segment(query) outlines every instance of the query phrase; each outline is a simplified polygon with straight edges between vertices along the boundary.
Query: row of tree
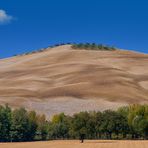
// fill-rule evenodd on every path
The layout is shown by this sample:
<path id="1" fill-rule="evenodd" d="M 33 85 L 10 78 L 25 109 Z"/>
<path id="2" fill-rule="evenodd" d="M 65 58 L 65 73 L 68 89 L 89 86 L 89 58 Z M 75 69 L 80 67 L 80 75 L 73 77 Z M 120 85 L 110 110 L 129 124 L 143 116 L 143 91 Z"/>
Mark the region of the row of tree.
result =
<path id="1" fill-rule="evenodd" d="M 91 43 L 81 43 L 77 44 L 73 44 L 72 47 L 72 48 L 77 49 L 93 50 L 108 50 L 109 51 L 116 50 L 116 48 L 114 47 L 109 46 L 101 44 Z"/>
<path id="2" fill-rule="evenodd" d="M 107 50 L 111 51 L 112 50 L 116 50 L 117 48 L 101 44 L 91 43 L 75 43 L 70 42 L 66 43 L 61 43 L 52 45 L 45 48 L 35 50 L 31 52 L 27 52 L 23 54 L 13 55 L 16 56 L 20 56 L 34 54 L 34 53 L 45 52 L 43 51 L 50 49 L 48 48 L 52 48 L 65 45 L 72 45 L 73 50 L 74 49 L 78 49 L 93 50 Z"/>
<path id="3" fill-rule="evenodd" d="M 42 140 L 46 140 L 49 122 L 47 121 L 44 115 L 37 115 L 35 111 L 28 111 L 23 108 L 13 110 L 12 112 L 11 108 L 7 105 L 5 106 L 0 106 L 0 140 L 1 142 L 24 141 Z"/>
<path id="4" fill-rule="evenodd" d="M 101 112 L 81 112 L 73 115 L 72 117 L 64 115 L 63 113 L 59 115 L 54 116 L 51 122 L 50 121 L 50 126 L 53 127 L 49 130 L 50 136 L 50 138 L 56 139 L 63 138 L 69 138 L 76 139 L 82 137 L 84 137 L 88 139 L 148 139 L 148 105 L 131 105 L 133 106 L 123 107 L 120 108 L 116 111 L 108 110 Z"/>
<path id="5" fill-rule="evenodd" d="M 121 107 L 116 111 L 108 110 L 101 112 L 82 112 L 72 115 L 74 116 L 69 116 L 62 113 L 58 115 L 53 116 L 52 121 L 47 121 L 44 115 L 37 115 L 35 111 L 28 111 L 23 108 L 13 110 L 7 105 L 5 106 L 0 106 L 0 142 L 25 141 L 43 140 L 56 139 L 80 139 L 78 138 L 85 139 L 83 138 L 92 139 L 148 139 L 148 105 L 134 105 L 126 107 Z"/>

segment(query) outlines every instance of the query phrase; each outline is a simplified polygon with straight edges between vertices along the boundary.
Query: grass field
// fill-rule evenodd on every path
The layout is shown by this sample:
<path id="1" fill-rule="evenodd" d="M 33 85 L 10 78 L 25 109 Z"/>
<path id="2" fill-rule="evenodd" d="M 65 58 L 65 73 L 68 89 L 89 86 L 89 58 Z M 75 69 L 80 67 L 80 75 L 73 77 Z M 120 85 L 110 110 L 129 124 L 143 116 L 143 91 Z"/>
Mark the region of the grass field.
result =
<path id="1" fill-rule="evenodd" d="M 87 140 L 83 142 L 85 143 L 80 143 L 80 141 L 76 140 L 72 140 L 68 141 L 64 140 L 62 141 L 55 141 L 37 142 L 29 142 L 23 143 L 25 142 L 19 143 L 0 143 L 0 148 L 148 148 L 148 141 L 118 141 L 100 140 Z"/>

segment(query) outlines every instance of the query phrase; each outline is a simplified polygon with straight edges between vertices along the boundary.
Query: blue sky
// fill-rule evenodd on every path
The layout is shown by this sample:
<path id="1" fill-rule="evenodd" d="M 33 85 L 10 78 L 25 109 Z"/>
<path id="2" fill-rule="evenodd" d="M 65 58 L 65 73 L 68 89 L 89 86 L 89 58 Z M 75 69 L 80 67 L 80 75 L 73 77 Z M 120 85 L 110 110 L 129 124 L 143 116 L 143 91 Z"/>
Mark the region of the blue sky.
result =
<path id="1" fill-rule="evenodd" d="M 114 46 L 125 49 L 136 50 L 141 52 L 148 53 L 148 2 L 145 0 L 0 0 L 0 58 L 8 57 L 13 55 L 22 53 L 30 51 L 51 45 L 56 43 L 67 42 L 92 42 L 101 43 Z"/>

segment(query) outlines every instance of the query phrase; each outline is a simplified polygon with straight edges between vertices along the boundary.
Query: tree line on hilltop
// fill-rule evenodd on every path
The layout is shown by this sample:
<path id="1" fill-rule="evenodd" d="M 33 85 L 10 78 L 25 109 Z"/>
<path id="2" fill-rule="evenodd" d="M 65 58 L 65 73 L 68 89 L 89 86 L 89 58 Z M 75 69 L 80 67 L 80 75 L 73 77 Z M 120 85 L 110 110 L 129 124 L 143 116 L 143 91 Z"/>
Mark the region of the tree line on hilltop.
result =
<path id="1" fill-rule="evenodd" d="M 28 111 L 23 108 L 13 110 L 7 105 L 5 106 L 0 106 L 0 142 L 11 142 L 32 141 L 43 140 L 66 139 L 77 139 L 81 138 L 90 139 L 148 139 L 148 105 L 133 105 L 119 108 L 117 111 L 108 110 L 101 112 L 100 111 L 84 112 L 77 113 L 72 116 L 66 115 L 63 113 L 54 116 L 50 121 L 46 119 L 45 115 L 37 115 L 35 111 Z"/>
<path id="2" fill-rule="evenodd" d="M 79 49 L 92 50 L 99 50 L 112 51 L 116 50 L 116 48 L 112 46 L 113 47 L 101 44 L 91 43 L 80 43 L 78 44 L 72 44 L 72 48 L 75 49 Z"/>
<path id="3" fill-rule="evenodd" d="M 69 42 L 67 43 L 63 43 L 55 44 L 41 49 L 30 51 L 32 52 L 28 52 L 21 54 L 16 54 L 13 56 L 19 56 L 28 55 L 41 52 L 45 52 L 43 51 L 50 49 L 48 48 L 52 48 L 65 45 L 71 45 L 73 49 L 78 49 L 93 50 L 103 50 L 112 51 L 118 49 L 112 46 L 109 46 L 101 44 L 91 43 L 73 43 Z"/>

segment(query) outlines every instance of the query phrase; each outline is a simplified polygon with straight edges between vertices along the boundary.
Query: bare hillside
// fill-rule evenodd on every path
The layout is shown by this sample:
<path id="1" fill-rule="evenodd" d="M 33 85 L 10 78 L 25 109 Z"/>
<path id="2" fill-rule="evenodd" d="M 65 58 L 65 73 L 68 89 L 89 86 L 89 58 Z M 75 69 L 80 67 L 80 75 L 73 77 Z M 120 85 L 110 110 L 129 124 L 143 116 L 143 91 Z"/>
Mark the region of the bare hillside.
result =
<path id="1" fill-rule="evenodd" d="M 48 49 L 42 52 L 14 57 L 0 60 L 0 104 L 4 104 L 7 103 L 14 107 L 23 106 L 29 109 L 34 109 L 40 113 L 44 113 L 49 116 L 60 112 L 64 112 L 70 114 L 84 110 L 102 110 L 112 108 L 116 108 L 123 105 L 137 103 L 148 103 L 148 55 L 146 55 L 130 51 L 121 50 L 111 51 L 102 51 L 80 50 L 75 50 L 71 48 L 71 44 Z"/>

